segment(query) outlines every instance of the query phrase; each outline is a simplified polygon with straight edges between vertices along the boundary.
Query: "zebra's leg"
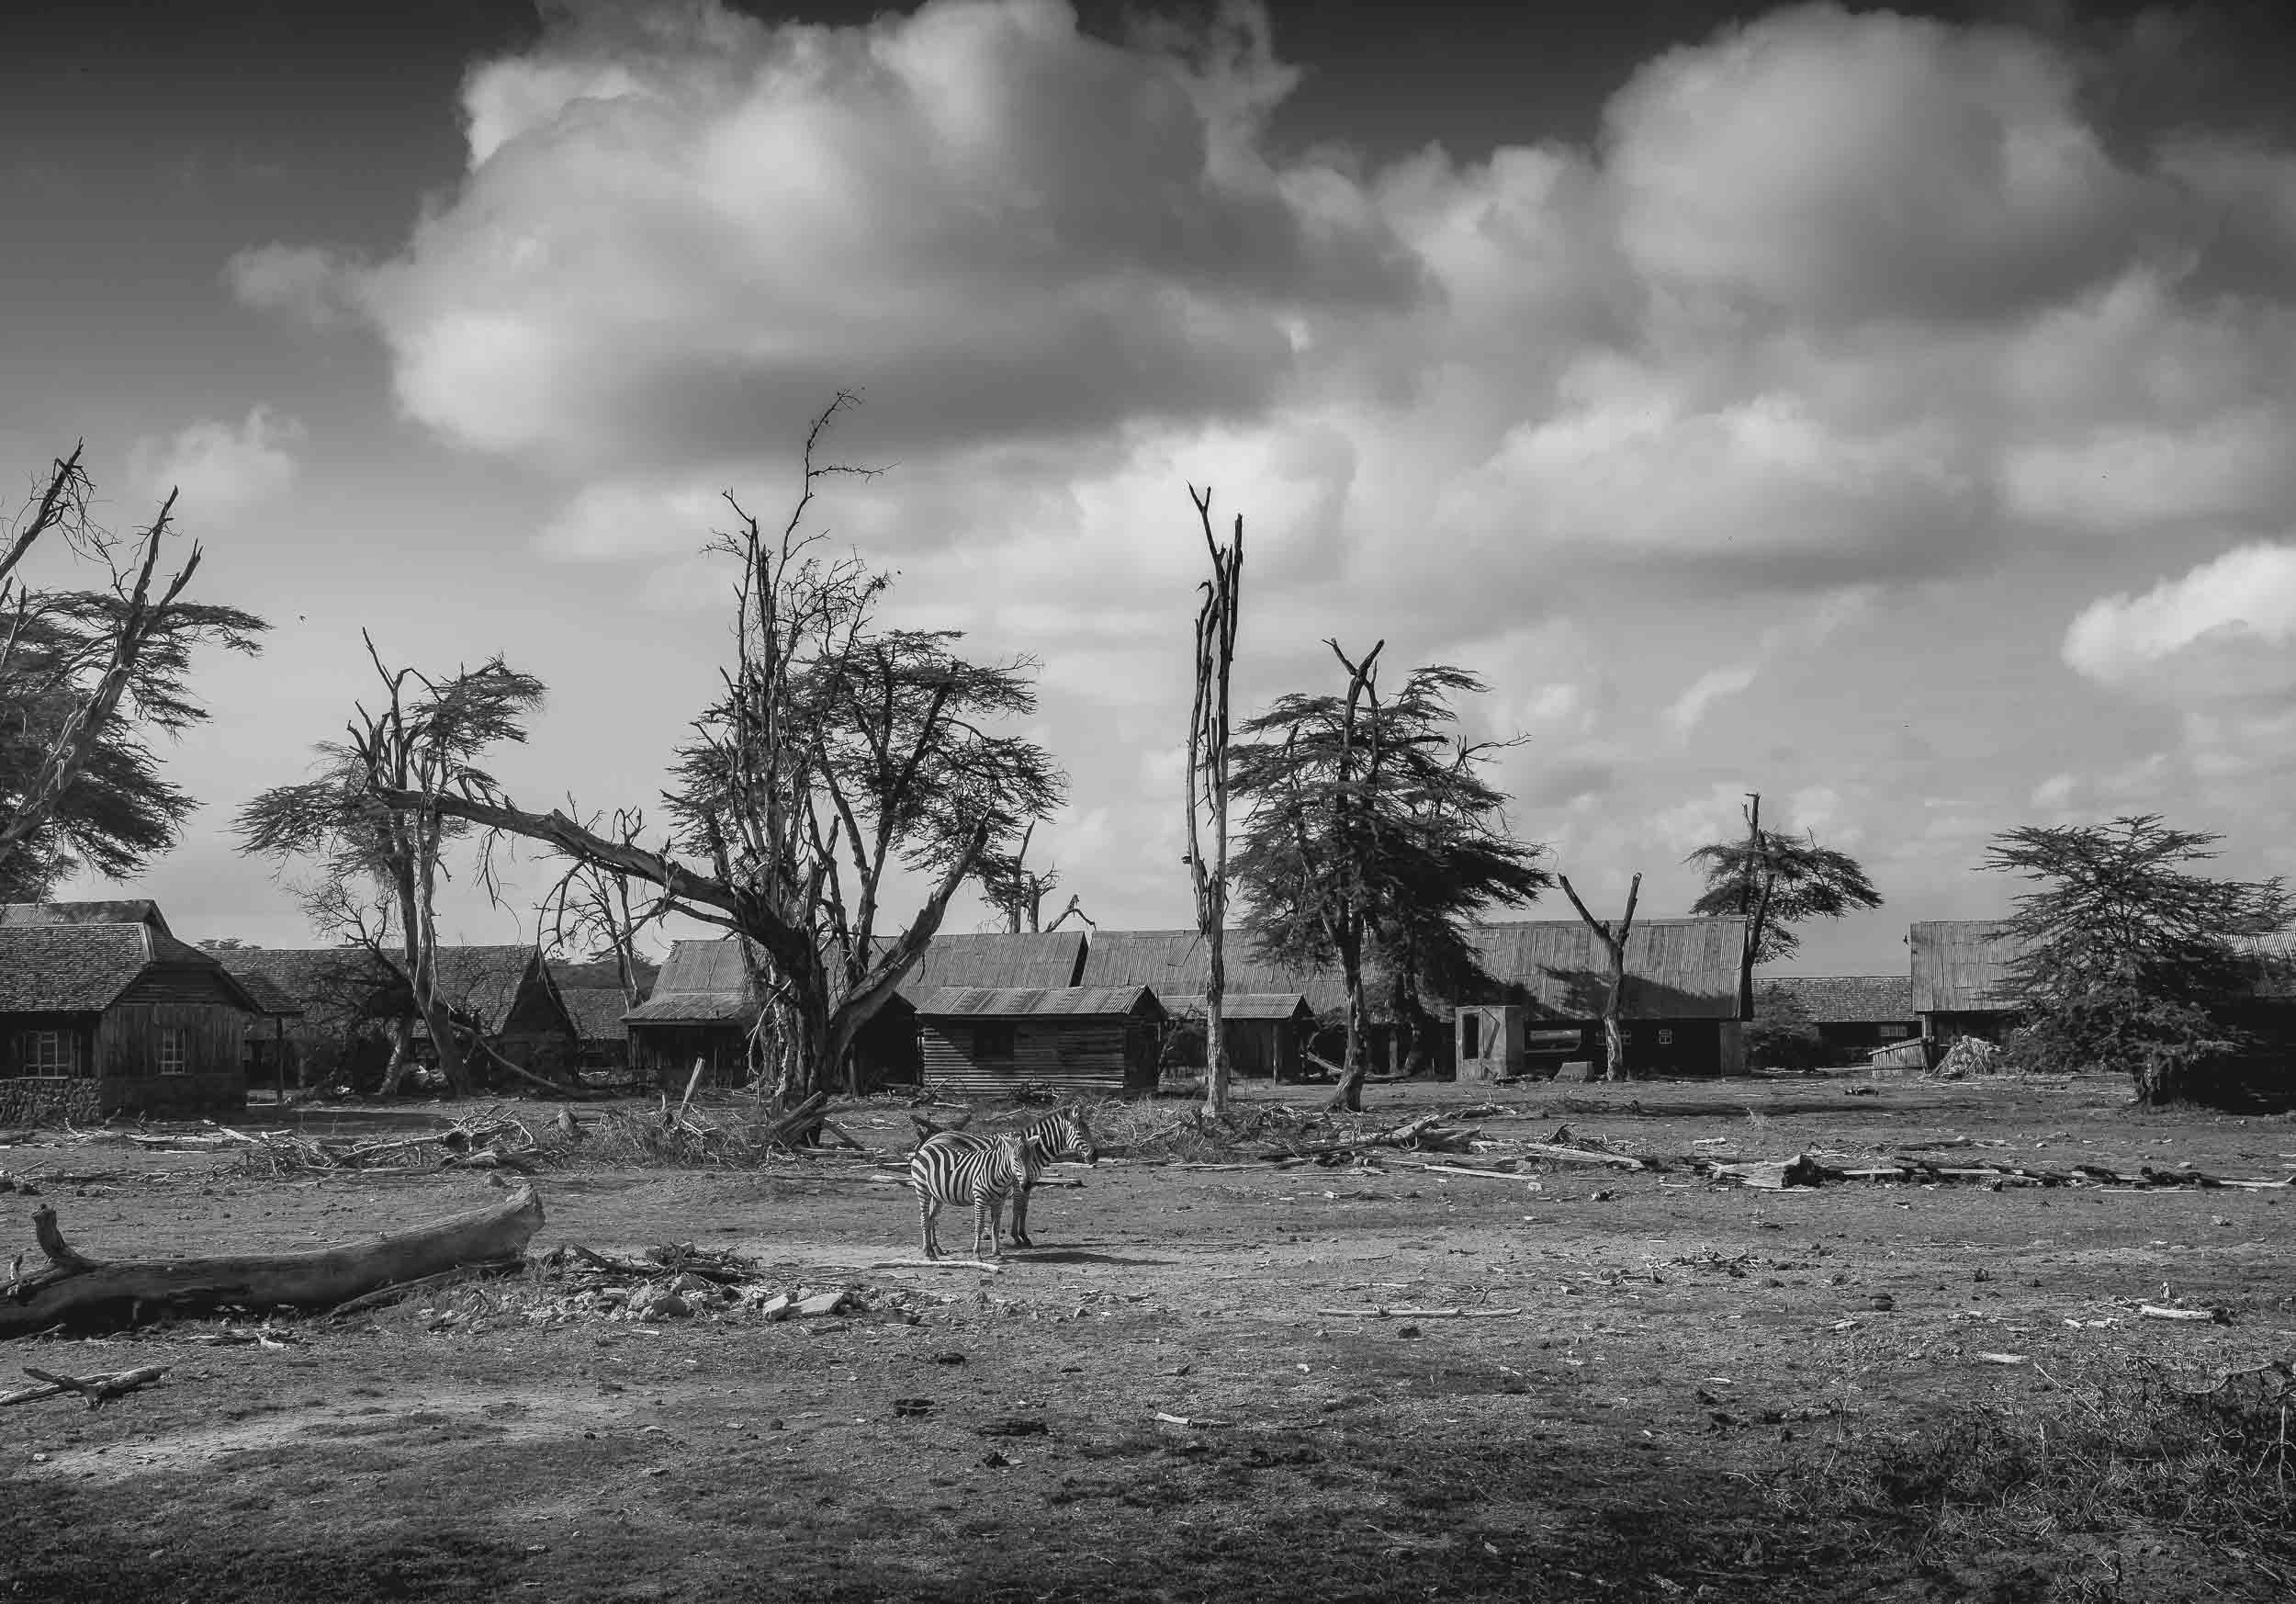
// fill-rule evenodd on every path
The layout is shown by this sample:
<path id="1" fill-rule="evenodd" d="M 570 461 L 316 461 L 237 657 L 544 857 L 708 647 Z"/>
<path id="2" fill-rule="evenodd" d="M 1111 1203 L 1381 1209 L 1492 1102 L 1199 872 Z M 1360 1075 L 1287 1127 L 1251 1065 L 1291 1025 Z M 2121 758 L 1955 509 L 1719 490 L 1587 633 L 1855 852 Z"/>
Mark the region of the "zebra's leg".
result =
<path id="1" fill-rule="evenodd" d="M 936 1259 L 939 1256 L 934 1223 L 940 1204 L 927 1192 L 919 1191 L 918 1201 L 922 1256 L 928 1259 Z"/>
<path id="2" fill-rule="evenodd" d="M 982 1240 L 985 1232 L 989 1245 L 989 1258 L 1000 1260 L 1003 1255 L 1001 1239 L 1002 1214 L 1002 1198 L 993 1198 L 985 1192 L 976 1197 L 974 1256 L 976 1259 L 982 1257 Z"/>
<path id="3" fill-rule="evenodd" d="M 1010 1239 L 1015 1248 L 1030 1248 L 1034 1245 L 1027 1233 L 1026 1223 L 1027 1205 L 1030 1189 L 1024 1185 L 1016 1189 L 1012 1197 L 1012 1221 Z"/>

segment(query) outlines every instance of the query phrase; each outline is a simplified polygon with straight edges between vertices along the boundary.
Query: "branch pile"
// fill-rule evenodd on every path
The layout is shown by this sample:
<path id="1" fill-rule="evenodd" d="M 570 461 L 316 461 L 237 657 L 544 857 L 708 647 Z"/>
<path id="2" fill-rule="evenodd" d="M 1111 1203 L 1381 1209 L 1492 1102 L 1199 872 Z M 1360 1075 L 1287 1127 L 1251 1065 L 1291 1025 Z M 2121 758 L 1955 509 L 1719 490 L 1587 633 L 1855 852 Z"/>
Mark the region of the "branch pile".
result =
<path id="1" fill-rule="evenodd" d="M 275 1178 L 284 1175 L 382 1169 L 505 1169 L 529 1174 L 545 1155 L 535 1133 L 521 1120 L 488 1111 L 433 1131 L 404 1137 L 377 1140 L 324 1139 L 289 1131 L 244 1133 L 219 1125 L 211 1148 L 241 1150 L 240 1169 L 252 1177 Z M 140 1138 L 156 1145 L 162 1139 Z"/>

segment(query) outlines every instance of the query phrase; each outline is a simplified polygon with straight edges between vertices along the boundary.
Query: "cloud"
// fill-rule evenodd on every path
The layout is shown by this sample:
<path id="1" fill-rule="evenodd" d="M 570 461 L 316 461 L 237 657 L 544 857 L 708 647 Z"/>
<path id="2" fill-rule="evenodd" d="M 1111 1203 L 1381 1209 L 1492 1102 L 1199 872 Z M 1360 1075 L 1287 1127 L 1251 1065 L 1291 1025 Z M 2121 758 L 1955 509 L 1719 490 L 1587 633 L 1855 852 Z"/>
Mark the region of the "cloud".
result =
<path id="1" fill-rule="evenodd" d="M 410 414 L 458 443 L 568 465 L 710 460 L 785 430 L 842 384 L 876 389 L 880 435 L 901 452 L 985 439 L 1077 436 L 1137 420 L 1235 416 L 1261 408 L 1297 369 L 1299 341 L 1314 322 L 1408 303 L 1420 290 L 1419 266 L 1351 184 L 1308 164 L 1271 167 L 1257 154 L 1256 124 L 1294 75 L 1272 58 L 1264 21 L 1248 10 L 1164 48 L 1123 48 L 1086 36 L 1058 0 L 944 0 L 852 28 L 767 24 L 706 5 L 557 9 L 539 46 L 477 67 L 464 85 L 469 164 L 460 195 L 421 222 L 404 254 L 365 276 L 360 295 L 393 354 L 398 397 Z"/>
<path id="2" fill-rule="evenodd" d="M 1662 718 L 1678 740 L 1685 737 L 1700 723 L 1710 707 L 1717 702 L 1740 694 L 1751 686 L 1759 674 L 1758 664 L 1748 662 L 1711 670 L 1701 675 L 1666 709 Z"/>
<path id="3" fill-rule="evenodd" d="M 2139 595 L 2119 593 L 2091 602 L 2068 627 L 2062 648 L 2064 660 L 2081 675 L 2139 700 L 2175 710 L 2182 723 L 2185 759 L 2200 780 L 2226 783 L 2279 781 L 2296 769 L 2296 544 L 2257 543 L 2234 548 Z"/>
<path id="4" fill-rule="evenodd" d="M 221 277 L 240 304 L 258 311 L 282 312 L 315 327 L 332 326 L 355 315 L 355 270 L 350 260 L 326 248 L 274 243 L 240 250 L 227 261 Z"/>
<path id="5" fill-rule="evenodd" d="M 2117 167 L 2078 107 L 2079 77 L 2060 51 L 2027 33 L 1807 5 L 1776 13 L 1647 64 L 1607 107 L 1608 161 L 1619 198 L 1621 235 L 1633 263 L 1657 283 L 1769 308 L 1840 318 L 1910 313 L 1947 318 L 1985 317 L 2035 305 L 2111 274 L 2127 257 L 2152 198 L 2144 182 Z"/>
<path id="6" fill-rule="evenodd" d="M 256 406 L 238 426 L 217 421 L 196 422 L 165 441 L 146 436 L 131 448 L 129 474 L 145 493 L 155 498 L 178 491 L 178 521 L 194 527 L 213 525 L 287 491 L 297 473 L 296 449 L 304 442 L 305 431 L 299 421 Z"/>

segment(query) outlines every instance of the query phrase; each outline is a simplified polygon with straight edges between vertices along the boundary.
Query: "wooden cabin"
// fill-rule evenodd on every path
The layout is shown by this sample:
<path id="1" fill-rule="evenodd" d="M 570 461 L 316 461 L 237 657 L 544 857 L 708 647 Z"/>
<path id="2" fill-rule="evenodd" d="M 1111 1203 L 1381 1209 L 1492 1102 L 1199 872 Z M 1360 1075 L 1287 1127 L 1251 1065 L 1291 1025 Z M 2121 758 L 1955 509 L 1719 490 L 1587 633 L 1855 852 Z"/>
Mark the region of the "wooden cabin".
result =
<path id="1" fill-rule="evenodd" d="M 1061 1095 L 1111 1096 L 1153 1091 L 1156 1085 L 1159 1030 L 1168 1015 L 1148 987 L 1003 988 L 941 987 L 921 994 L 915 1000 L 925 1079 L 936 1090 L 975 1096 L 1009 1096 L 1032 1086 Z"/>
<path id="2" fill-rule="evenodd" d="M 1469 927 L 1468 934 L 1491 981 L 1474 994 L 1453 1000 L 1460 1079 L 1553 1075 L 1565 1062 L 1586 1062 L 1606 1074 L 1606 1041 L 1600 1022 L 1608 988 L 1608 957 L 1593 931 L 1576 920 L 1493 923 Z M 1628 936 L 1621 1018 L 1630 1072 L 1638 1077 L 1737 1075 L 1746 1071 L 1738 982 L 1744 921 L 1728 918 L 1638 920 Z"/>
<path id="3" fill-rule="evenodd" d="M 1223 1048 L 1232 1075 L 1249 1078 L 1266 1077 L 1277 1083 L 1299 1080 L 1303 1074 L 1305 1045 L 1316 1027 L 1313 1009 L 1303 993 L 1229 993 L 1222 1000 Z M 1165 1000 L 1176 1035 L 1186 1034 L 1182 1045 L 1167 1041 L 1165 1058 L 1181 1068 L 1205 1068 L 1207 1001 L 1202 996 L 1179 996 Z"/>
<path id="4" fill-rule="evenodd" d="M 173 937 L 155 905 L 146 903 L 14 904 L 0 908 L 0 1121 L 92 1120 L 121 1113 L 174 1117 L 242 1111 L 246 1103 L 245 1043 L 250 1021 L 262 1008 L 214 957 Z"/>
<path id="5" fill-rule="evenodd" d="M 1964 1035 L 2000 1043 L 2018 1023 L 2019 1012 L 2006 995 L 2005 983 L 2017 952 L 2005 921 L 1962 921 L 1913 922 L 1909 931 L 1911 1005 L 1921 1037 L 1941 1044 Z"/>
<path id="6" fill-rule="evenodd" d="M 1909 977 L 1902 975 L 1840 977 L 1768 977 L 1757 988 L 1756 1013 L 1761 1018 L 1764 994 L 1773 990 L 1798 1006 L 1817 1032 L 1829 1065 L 1863 1065 L 1872 1052 L 1918 1037 L 1922 1030 L 1916 1017 Z"/>
<path id="7" fill-rule="evenodd" d="M 245 982 L 261 977 L 301 1011 L 283 1031 L 289 1069 L 305 1084 L 369 1084 L 388 1063 L 392 1025 L 409 1020 L 418 1060 L 436 1063 L 426 1023 L 417 1015 L 411 986 L 396 963 L 361 945 L 317 949 L 228 948 L 213 954 Z M 580 1060 L 577 1025 L 537 950 L 521 945 L 442 945 L 437 956 L 439 995 L 452 1017 L 505 1058 L 545 1079 L 564 1080 Z M 466 1059 L 477 1082 L 516 1081 L 481 1053 L 466 1050 Z"/>
<path id="8" fill-rule="evenodd" d="M 1209 945 L 1199 930 L 1095 932 L 1078 983 L 1088 987 L 1146 986 L 1161 999 L 1201 997 L 1208 988 Z M 1312 1023 L 1300 1030 L 1302 1074 L 1311 1052 L 1334 1064 L 1344 1057 L 1346 1003 L 1345 982 L 1336 970 L 1294 969 L 1264 960 L 1241 933 L 1231 931 L 1222 952 L 1225 987 L 1229 998 L 1300 996 L 1308 1001 Z M 1385 1013 L 1385 999 L 1375 985 L 1367 985 L 1370 1029 L 1365 1048 L 1367 1063 L 1401 1071 L 1401 1034 Z"/>
<path id="9" fill-rule="evenodd" d="M 858 1034 L 853 1050 L 864 1085 L 916 1084 L 923 1073 L 917 999 L 944 987 L 1007 989 L 1064 988 L 1079 985 L 1088 949 L 1081 929 L 1059 932 L 937 933 L 896 988 L 896 994 Z"/>
<path id="10" fill-rule="evenodd" d="M 625 1073 L 629 1067 L 628 1034 L 623 1016 L 635 1006 L 625 988 L 621 966 L 613 961 L 576 962 L 554 959 L 549 965 L 552 978 L 577 1032 L 579 1067 L 585 1072 L 611 1076 Z M 659 966 L 641 957 L 634 963 L 630 977 L 636 985 L 640 1002 L 657 977 Z"/>
<path id="11" fill-rule="evenodd" d="M 653 1082 L 666 1091 L 681 1091 L 701 1062 L 703 1085 L 739 1086 L 751 1079 L 751 1037 L 761 1012 L 738 937 L 675 942 L 646 1000 L 620 1016 L 627 1033 L 629 1066 L 636 1079 Z"/>

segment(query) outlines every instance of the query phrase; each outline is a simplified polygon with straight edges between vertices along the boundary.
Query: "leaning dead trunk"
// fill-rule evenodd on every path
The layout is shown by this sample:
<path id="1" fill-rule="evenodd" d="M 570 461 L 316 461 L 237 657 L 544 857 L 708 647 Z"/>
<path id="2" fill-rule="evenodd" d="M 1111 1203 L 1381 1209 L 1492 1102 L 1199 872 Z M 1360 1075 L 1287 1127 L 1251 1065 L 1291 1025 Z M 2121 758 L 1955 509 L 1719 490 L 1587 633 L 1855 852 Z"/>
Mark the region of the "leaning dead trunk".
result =
<path id="1" fill-rule="evenodd" d="M 1367 1058 L 1369 1025 L 1361 974 L 1360 957 L 1342 953 L 1342 966 L 1347 1000 L 1346 1031 L 1342 1076 L 1328 1107 L 1334 1112 L 1361 1113 L 1362 1090 L 1368 1067 Z"/>
<path id="2" fill-rule="evenodd" d="M 200 1315 L 226 1306 L 253 1310 L 287 1306 L 317 1311 L 389 1285 L 460 1269 L 518 1260 L 545 1219 L 542 1205 L 531 1186 L 521 1186 L 499 1203 L 442 1222 L 350 1245 L 303 1252 L 157 1261 L 96 1262 L 65 1244 L 51 1207 L 44 1205 L 33 1214 L 36 1238 L 50 1266 L 0 1288 L 0 1340 L 68 1324 L 76 1328 L 118 1328 L 163 1315 Z"/>

